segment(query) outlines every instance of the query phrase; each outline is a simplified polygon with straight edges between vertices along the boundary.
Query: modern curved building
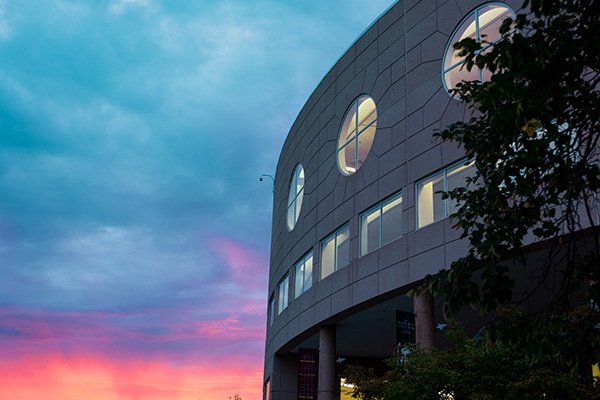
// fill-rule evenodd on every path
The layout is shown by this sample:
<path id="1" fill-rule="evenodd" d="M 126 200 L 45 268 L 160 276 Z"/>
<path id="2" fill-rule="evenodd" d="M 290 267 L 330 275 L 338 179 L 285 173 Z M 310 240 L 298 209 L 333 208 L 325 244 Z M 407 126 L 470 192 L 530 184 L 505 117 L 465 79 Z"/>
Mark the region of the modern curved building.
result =
<path id="1" fill-rule="evenodd" d="M 467 36 L 493 44 L 498 38 L 498 25 L 519 7 L 519 1 L 485 2 L 478 0 L 400 0 L 379 17 L 352 45 L 326 75 L 305 104 L 287 136 L 276 170 L 269 283 L 269 301 L 264 374 L 264 398 L 273 400 L 302 399 L 334 399 L 340 396 L 340 365 L 346 363 L 372 364 L 394 355 L 399 344 L 415 340 L 425 346 L 434 345 L 436 320 L 435 303 L 428 295 L 410 299 L 405 294 L 427 275 L 449 266 L 451 262 L 465 253 L 466 245 L 448 217 L 457 205 L 442 198 L 438 191 L 463 185 L 472 168 L 463 151 L 454 144 L 432 139 L 432 134 L 450 123 L 470 117 L 464 105 L 452 98 L 447 90 L 462 80 L 486 79 L 486 71 L 461 69 L 463 59 L 453 51 L 451 44 Z"/>

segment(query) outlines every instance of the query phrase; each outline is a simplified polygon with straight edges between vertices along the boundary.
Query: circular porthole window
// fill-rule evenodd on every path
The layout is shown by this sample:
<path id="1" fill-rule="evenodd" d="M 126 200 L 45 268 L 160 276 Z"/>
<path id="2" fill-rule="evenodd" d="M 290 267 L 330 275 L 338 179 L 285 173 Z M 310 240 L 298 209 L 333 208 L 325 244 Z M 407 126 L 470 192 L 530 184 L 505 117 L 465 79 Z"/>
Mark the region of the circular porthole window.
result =
<path id="1" fill-rule="evenodd" d="M 483 82 L 489 80 L 491 75 L 489 71 L 480 69 L 476 65 L 469 72 L 464 66 L 465 60 L 453 46 L 456 43 L 466 38 L 470 38 L 483 43 L 480 52 L 484 51 L 502 39 L 499 29 L 504 20 L 509 17 L 514 18 L 515 14 L 513 10 L 504 4 L 500 3 L 492 3 L 482 5 L 474 10 L 465 17 L 455 30 L 451 38 L 446 47 L 444 58 L 442 74 L 443 78 L 444 86 L 448 92 L 456 87 L 457 84 L 462 81 L 476 81 Z"/>
<path id="2" fill-rule="evenodd" d="M 377 112 L 375 103 L 371 97 L 367 95 L 363 95 L 355 99 L 345 115 L 338 140 L 337 153 L 338 166 L 341 172 L 345 175 L 350 175 L 356 172 L 364 162 L 371 148 L 375 135 L 377 124 Z"/>
<path id="3" fill-rule="evenodd" d="M 287 224 L 289 231 L 292 231 L 296 224 L 301 208 L 303 199 L 305 174 L 301 164 L 297 164 L 291 178 L 287 209 Z"/>

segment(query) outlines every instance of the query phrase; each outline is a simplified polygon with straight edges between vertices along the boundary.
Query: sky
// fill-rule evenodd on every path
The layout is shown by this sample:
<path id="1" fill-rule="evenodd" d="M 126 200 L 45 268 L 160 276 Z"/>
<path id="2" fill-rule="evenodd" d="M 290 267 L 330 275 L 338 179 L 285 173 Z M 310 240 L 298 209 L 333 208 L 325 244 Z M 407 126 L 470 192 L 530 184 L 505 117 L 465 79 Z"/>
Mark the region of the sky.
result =
<path id="1" fill-rule="evenodd" d="M 285 136 L 308 97 L 344 50 L 395 0 L 0 0 L 0 400 L 201 400 L 225 400 L 237 393 L 245 400 L 261 399 L 272 200 L 271 183 L 258 181 L 260 174 L 273 174 Z"/>

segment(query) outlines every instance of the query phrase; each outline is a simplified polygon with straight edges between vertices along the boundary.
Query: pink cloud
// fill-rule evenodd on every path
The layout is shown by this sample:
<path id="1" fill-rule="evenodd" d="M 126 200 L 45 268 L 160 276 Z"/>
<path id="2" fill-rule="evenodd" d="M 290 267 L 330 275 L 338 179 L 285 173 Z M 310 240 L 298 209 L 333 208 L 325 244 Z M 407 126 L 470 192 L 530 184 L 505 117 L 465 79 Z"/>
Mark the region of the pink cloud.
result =
<path id="1" fill-rule="evenodd" d="M 246 362 L 261 364 L 264 346 L 265 328 L 264 320 L 250 315 L 240 314 L 204 320 L 191 309 L 143 310 L 136 312 L 77 312 L 0 307 L 0 353 L 7 357 L 20 357 L 33 351 L 45 352 L 56 349 L 65 354 L 94 353 L 117 360 L 158 358 L 179 365 L 193 365 L 206 362 L 218 362 L 232 354 Z"/>
<path id="2" fill-rule="evenodd" d="M 34 308 L 12 307 L 0 307 L 0 328 L 10 328 L 19 333 L 18 337 L 25 340 L 45 341 L 56 340 L 67 340 L 79 337 L 85 337 L 89 339 L 101 340 L 103 338 L 110 338 L 114 333 L 115 327 L 108 323 L 108 319 L 116 314 L 104 312 L 55 311 L 49 312 Z"/>
<path id="3" fill-rule="evenodd" d="M 239 307 L 238 314 L 215 320 L 196 320 L 200 317 L 194 315 L 195 309 L 169 309 L 165 310 L 145 309 L 135 313 L 118 311 L 106 312 L 53 311 L 19 307 L 0 307 L 0 336 L 10 336 L 14 339 L 38 342 L 68 340 L 80 338 L 97 341 L 113 341 L 117 338 L 124 339 L 147 340 L 206 339 L 216 337 L 239 337 L 238 333 L 243 332 L 246 339 L 264 339 L 264 324 L 262 320 L 257 321 L 252 314 L 258 304 L 253 304 Z M 140 328 L 154 324 L 161 324 L 164 329 L 157 331 L 146 331 Z M 260 304 L 262 309 L 262 301 L 255 301 Z"/>
<path id="4" fill-rule="evenodd" d="M 205 321 L 197 323 L 196 326 L 198 334 L 204 337 L 213 337 L 223 339 L 232 339 L 259 340 L 265 338 L 265 330 L 263 326 L 248 326 L 241 323 L 238 317 L 229 317 L 225 319 L 213 321 Z"/>
<path id="5" fill-rule="evenodd" d="M 267 256 L 251 248 L 245 246 L 231 239 L 223 237 L 220 237 L 212 240 L 212 246 L 216 253 L 223 261 L 229 269 L 234 284 L 247 290 L 266 290 L 266 279 L 268 267 Z"/>

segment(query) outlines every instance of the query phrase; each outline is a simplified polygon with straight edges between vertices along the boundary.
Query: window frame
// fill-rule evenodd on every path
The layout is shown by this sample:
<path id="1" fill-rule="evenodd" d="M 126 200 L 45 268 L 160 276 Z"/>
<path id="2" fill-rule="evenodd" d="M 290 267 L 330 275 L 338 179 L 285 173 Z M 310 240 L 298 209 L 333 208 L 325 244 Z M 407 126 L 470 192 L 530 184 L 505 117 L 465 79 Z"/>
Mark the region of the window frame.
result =
<path id="1" fill-rule="evenodd" d="M 451 34 L 442 56 L 442 71 L 441 73 L 443 86 L 446 92 L 450 95 L 453 94 L 449 91 L 456 87 L 449 88 L 446 82 L 446 74 L 464 65 L 466 61 L 464 57 L 458 62 L 447 67 L 445 61 L 449 50 L 453 50 L 453 45 L 459 41 L 455 37 L 462 26 L 472 17 L 475 24 L 475 40 L 479 43 L 481 43 L 480 23 L 480 10 L 489 6 L 497 6 L 502 7 L 509 11 L 513 19 L 516 18 L 516 13 L 508 4 L 497 1 L 493 1 L 478 5 L 478 6 L 463 16 Z M 503 40 L 503 36 L 487 44 L 476 52 L 476 54 L 483 52 Z M 483 70 L 474 64 L 474 68 L 477 68 L 477 79 L 481 84 L 483 81 Z"/>
<path id="2" fill-rule="evenodd" d="M 349 222 L 347 222 L 320 241 L 319 264 L 319 272 L 320 280 L 322 280 L 329 276 L 333 274 L 350 263 L 350 254 L 348 256 L 348 263 L 343 265 L 338 268 L 337 266 L 338 254 L 337 248 L 338 248 L 337 242 L 338 236 L 341 232 L 347 229 L 348 231 L 348 242 L 350 241 L 350 226 Z M 333 247 L 334 251 L 333 260 L 333 268 L 332 272 L 325 276 L 323 276 L 323 254 L 324 244 L 329 241 L 333 236 Z M 348 252 L 350 253 L 350 247 L 350 243 L 348 243 Z"/>
<path id="3" fill-rule="evenodd" d="M 289 296 L 290 277 L 289 270 L 279 282 L 277 286 L 277 316 L 281 315 L 281 314 L 289 305 L 290 301 Z M 283 282 L 287 283 L 287 288 L 286 292 L 287 292 L 284 298 L 285 300 L 285 304 L 282 308 L 281 295 L 281 285 L 285 283 Z"/>
<path id="4" fill-rule="evenodd" d="M 419 186 L 426 181 L 441 175 L 443 178 L 443 192 L 448 192 L 447 181 L 448 173 L 462 166 L 466 166 L 470 164 L 474 166 L 475 160 L 473 159 L 464 158 L 459 161 L 454 163 L 423 178 L 415 182 L 415 207 L 416 217 L 415 230 L 417 230 L 433 224 L 449 217 L 448 211 L 449 209 L 448 204 L 449 198 L 443 199 L 444 205 L 444 216 L 438 220 L 434 220 L 428 224 L 422 225 L 419 222 Z M 432 193 L 435 195 L 436 191 Z"/>
<path id="5" fill-rule="evenodd" d="M 292 173 L 289 184 L 288 200 L 286 210 L 286 223 L 287 227 L 290 232 L 294 229 L 297 224 L 302 205 L 306 178 L 306 174 L 301 163 L 297 163 Z M 304 176 L 302 186 L 298 190 L 297 180 L 302 173 Z M 293 224 L 290 226 L 290 212 L 293 212 Z M 299 200 L 300 202 L 300 210 L 296 211 L 296 205 Z"/>
<path id="6" fill-rule="evenodd" d="M 314 282 L 314 255 L 312 250 L 310 250 L 295 263 L 293 267 L 294 275 L 294 300 L 311 288 Z M 305 285 L 306 263 L 309 259 L 312 259 L 311 264 L 312 262 L 311 273 L 311 277 L 310 286 L 306 287 Z M 298 279 L 298 266 L 304 266 L 305 268 L 303 269 L 301 282 L 302 282 L 300 291 L 296 291 Z"/>
<path id="7" fill-rule="evenodd" d="M 269 326 L 272 326 L 275 319 L 277 315 L 277 310 L 276 295 L 275 297 L 276 290 L 274 290 L 269 299 Z"/>
<path id="8" fill-rule="evenodd" d="M 336 153 L 336 160 L 338 169 L 342 175 L 347 176 L 352 175 L 358 171 L 362 165 L 358 165 L 359 157 L 359 137 L 370 128 L 374 125 L 375 131 L 371 144 L 369 147 L 368 153 L 370 153 L 377 131 L 377 124 L 378 120 L 377 105 L 374 100 L 369 94 L 363 93 L 355 98 L 345 112 L 339 129 L 338 130 L 338 135 Z M 375 118 L 366 126 L 359 131 L 359 101 L 364 98 L 372 101 L 374 105 Z M 345 151 L 346 147 L 353 143 L 355 143 L 355 151 L 354 160 L 357 166 L 354 171 L 349 171 L 342 168 L 340 160 L 340 154 Z M 351 111 L 355 117 L 354 135 L 350 138 L 346 140 L 340 145 L 340 138 L 343 133 L 342 129 L 346 120 Z"/>
<path id="9" fill-rule="evenodd" d="M 400 190 L 389 196 L 374 206 L 359 214 L 359 257 L 366 255 L 384 246 L 383 241 L 383 208 L 389 204 L 400 198 L 401 215 L 400 224 L 400 228 L 402 232 L 402 216 L 404 200 L 403 199 L 403 190 Z M 379 242 L 378 246 L 371 250 L 363 253 L 363 241 L 362 237 L 363 221 L 363 217 L 372 214 L 377 209 L 379 213 Z M 405 235 L 402 234 L 391 241 L 393 241 L 400 238 Z"/>

